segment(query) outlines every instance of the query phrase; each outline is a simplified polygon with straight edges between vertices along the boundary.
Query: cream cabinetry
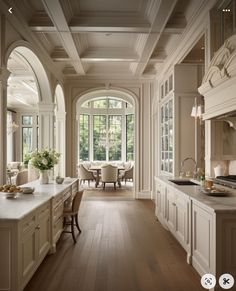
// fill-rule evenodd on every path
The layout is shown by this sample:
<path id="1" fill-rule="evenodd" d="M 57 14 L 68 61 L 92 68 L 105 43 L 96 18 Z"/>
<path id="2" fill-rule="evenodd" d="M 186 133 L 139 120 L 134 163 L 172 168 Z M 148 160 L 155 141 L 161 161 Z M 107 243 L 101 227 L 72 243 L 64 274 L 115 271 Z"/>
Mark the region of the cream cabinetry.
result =
<path id="1" fill-rule="evenodd" d="M 160 118 L 160 165 L 160 171 L 161 175 L 168 175 L 179 176 L 181 161 L 187 157 L 195 158 L 195 149 L 196 145 L 195 141 L 196 137 L 195 132 L 195 119 L 191 115 L 192 108 L 195 103 L 195 98 L 199 95 L 197 89 L 201 81 L 201 75 L 202 67 L 199 65 L 182 64 L 174 66 L 171 80 L 172 87 L 163 98 L 160 98 L 159 114 Z M 165 87 L 165 80 L 163 89 Z"/>
<path id="2" fill-rule="evenodd" d="M 50 203 L 49 201 L 31 213 L 22 220 L 20 221 L 19 226 L 19 262 L 21 262 L 19 265 L 19 282 L 22 289 L 25 286 L 45 256 L 48 252 L 50 248 Z"/>
<path id="3" fill-rule="evenodd" d="M 69 204 L 73 196 L 78 190 L 78 179 L 73 179 L 69 184 L 59 185 L 54 184 L 40 185 L 37 182 L 28 184 L 35 187 L 35 193 L 32 195 L 19 194 L 15 200 L 5 198 L 5 193 L 0 193 L 0 203 L 1 207 L 0 216 L 0 291 L 22 291 L 42 261 L 48 253 L 56 250 L 56 244 L 61 234 L 63 226 L 62 216 L 64 204 Z"/>
<path id="4" fill-rule="evenodd" d="M 159 181 L 157 181 L 156 190 L 156 211 L 155 209 L 156 215 L 162 224 L 165 224 L 166 220 L 166 189 L 165 184 Z"/>
<path id="5" fill-rule="evenodd" d="M 206 273 L 210 273 L 214 274 L 215 272 L 215 230 L 214 223 L 215 219 L 213 213 L 210 213 L 209 210 L 206 210 L 203 205 L 193 201 L 192 208 L 192 237 L 193 241 L 192 242 L 192 263 L 199 273 L 202 275 Z"/>
<path id="6" fill-rule="evenodd" d="M 175 189 L 159 180 L 156 180 L 157 185 L 156 186 L 157 191 L 156 208 L 156 215 L 165 228 L 169 229 L 171 232 L 187 252 L 188 260 L 189 262 L 190 254 L 190 234 L 189 230 L 190 226 L 190 201 L 189 197 L 179 192 Z"/>
<path id="7" fill-rule="evenodd" d="M 224 197 L 209 197 L 201 193 L 200 186 L 176 186 L 170 182 L 164 177 L 155 177 L 156 189 L 161 189 L 157 194 L 158 198 L 160 192 L 165 193 L 165 205 L 161 204 L 161 200 L 156 199 L 156 214 L 158 218 L 161 217 L 160 221 L 164 227 L 169 229 L 170 231 L 187 252 L 187 260 L 198 272 L 201 275 L 208 273 L 215 275 L 218 280 L 221 275 L 225 273 L 229 273 L 236 277 L 236 254 L 235 250 L 236 240 L 236 190 L 231 190 L 230 196 Z M 162 209 L 165 209 L 165 218 L 161 213 Z M 222 290 L 218 285 L 214 290 Z"/>

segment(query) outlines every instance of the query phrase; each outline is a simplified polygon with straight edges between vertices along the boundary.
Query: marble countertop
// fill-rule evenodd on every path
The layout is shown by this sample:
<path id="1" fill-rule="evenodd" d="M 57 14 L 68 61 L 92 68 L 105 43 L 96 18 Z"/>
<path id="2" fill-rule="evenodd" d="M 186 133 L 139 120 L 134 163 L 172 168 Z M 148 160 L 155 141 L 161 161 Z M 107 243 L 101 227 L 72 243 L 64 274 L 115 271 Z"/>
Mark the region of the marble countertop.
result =
<path id="1" fill-rule="evenodd" d="M 78 178 L 72 178 L 69 180 L 68 178 L 68 183 L 56 184 L 54 181 L 48 184 L 41 185 L 38 180 L 31 182 L 21 186 L 22 187 L 27 186 L 36 188 L 33 194 L 29 194 L 17 193 L 17 197 L 10 199 L 6 198 L 6 193 L 0 191 L 0 220 L 17 220 L 21 219 L 35 209 L 52 198 L 61 193 L 72 185 Z"/>
<path id="2" fill-rule="evenodd" d="M 160 176 L 156 178 L 166 183 L 167 185 L 172 187 L 179 192 L 183 193 L 188 196 L 192 199 L 199 202 L 205 206 L 209 211 L 214 212 L 236 212 L 236 189 L 234 189 L 216 184 L 213 185 L 218 189 L 222 189 L 223 191 L 227 191 L 227 194 L 224 196 L 216 196 L 218 195 L 213 196 L 208 194 L 204 194 L 201 190 L 202 189 L 200 185 L 182 186 L 175 184 L 168 180 L 180 180 L 180 178 L 175 178 L 163 176 Z M 198 181 L 191 180 L 194 182 L 199 183 Z"/>

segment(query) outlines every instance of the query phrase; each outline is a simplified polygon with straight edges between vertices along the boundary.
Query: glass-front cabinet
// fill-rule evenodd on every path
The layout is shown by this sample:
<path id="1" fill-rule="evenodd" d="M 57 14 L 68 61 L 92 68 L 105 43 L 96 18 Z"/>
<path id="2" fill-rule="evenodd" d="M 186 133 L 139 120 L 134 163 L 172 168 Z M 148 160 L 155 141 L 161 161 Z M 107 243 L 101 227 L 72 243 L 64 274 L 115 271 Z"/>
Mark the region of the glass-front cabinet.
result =
<path id="1" fill-rule="evenodd" d="M 160 121 L 161 127 L 161 154 L 160 152 L 161 158 L 161 171 L 172 174 L 173 172 L 173 101 L 171 98 L 170 100 L 164 103 L 161 107 L 161 123 Z"/>

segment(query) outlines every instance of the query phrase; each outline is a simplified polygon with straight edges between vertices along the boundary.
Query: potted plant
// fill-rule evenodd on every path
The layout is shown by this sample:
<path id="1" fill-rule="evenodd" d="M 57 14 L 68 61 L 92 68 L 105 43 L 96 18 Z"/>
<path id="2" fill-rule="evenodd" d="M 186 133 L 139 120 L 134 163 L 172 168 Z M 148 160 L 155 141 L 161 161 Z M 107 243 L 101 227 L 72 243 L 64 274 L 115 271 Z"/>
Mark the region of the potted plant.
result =
<path id="1" fill-rule="evenodd" d="M 40 184 L 47 184 L 49 180 L 48 174 L 48 170 L 52 169 L 54 166 L 54 165 L 58 163 L 60 155 L 60 153 L 58 153 L 53 149 L 44 149 L 40 150 L 37 150 L 33 151 L 30 155 L 31 158 L 30 158 L 32 166 L 36 168 L 40 171 L 40 176 L 39 178 Z"/>

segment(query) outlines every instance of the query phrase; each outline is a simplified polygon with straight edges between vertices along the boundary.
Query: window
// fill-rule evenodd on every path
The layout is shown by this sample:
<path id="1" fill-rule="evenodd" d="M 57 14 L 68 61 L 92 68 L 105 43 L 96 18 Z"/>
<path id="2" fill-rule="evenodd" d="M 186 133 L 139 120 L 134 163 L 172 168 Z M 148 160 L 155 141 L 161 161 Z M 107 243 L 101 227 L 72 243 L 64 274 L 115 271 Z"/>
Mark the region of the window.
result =
<path id="1" fill-rule="evenodd" d="M 121 160 L 121 156 L 122 144 L 121 140 L 122 138 L 122 116 L 117 115 L 111 115 L 109 116 L 108 129 L 108 141 L 109 155 L 109 159 L 110 161 L 115 160 Z"/>
<path id="2" fill-rule="evenodd" d="M 133 105 L 118 98 L 114 98 L 110 97 L 101 97 L 98 99 L 94 98 L 82 104 L 79 110 L 79 132 L 78 137 L 79 151 L 78 149 L 79 156 L 79 160 L 117 161 L 120 160 L 134 160 L 134 122 Z M 87 108 L 84 104 L 90 104 Z"/>
<path id="3" fill-rule="evenodd" d="M 22 127 L 22 155 L 24 159 L 25 155 L 33 151 L 33 128 L 31 127 Z"/>
<path id="4" fill-rule="evenodd" d="M 38 115 L 35 114 L 29 115 L 26 114 L 21 116 L 21 141 L 22 139 L 21 148 L 22 160 L 24 160 L 25 155 L 29 153 L 38 148 L 39 138 L 39 120 Z"/>
<path id="5" fill-rule="evenodd" d="M 80 139 L 79 144 L 80 154 L 80 158 L 85 161 L 88 161 L 89 159 L 89 115 L 83 114 L 81 114 L 80 117 L 79 127 L 80 129 Z"/>
<path id="6" fill-rule="evenodd" d="M 94 160 L 106 160 L 106 116 L 104 115 L 94 115 L 93 118 L 93 156 Z"/>
<path id="7" fill-rule="evenodd" d="M 130 114 L 126 116 L 126 159 L 127 161 L 134 160 L 134 115 L 132 114 Z"/>

